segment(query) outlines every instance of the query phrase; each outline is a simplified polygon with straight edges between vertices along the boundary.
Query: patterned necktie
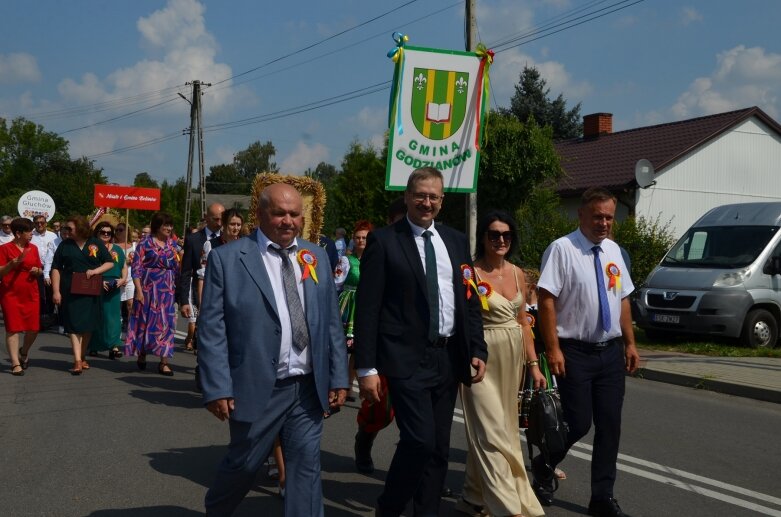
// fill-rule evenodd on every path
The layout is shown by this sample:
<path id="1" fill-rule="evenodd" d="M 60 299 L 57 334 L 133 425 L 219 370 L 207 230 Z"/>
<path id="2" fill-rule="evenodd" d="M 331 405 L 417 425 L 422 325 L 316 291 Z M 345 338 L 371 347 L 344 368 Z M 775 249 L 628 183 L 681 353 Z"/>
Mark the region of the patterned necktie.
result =
<path id="1" fill-rule="evenodd" d="M 424 240 L 424 245 L 426 272 L 426 279 L 429 307 L 430 314 L 428 335 L 429 341 L 434 342 L 439 338 L 439 295 L 437 269 L 436 255 L 432 241 L 432 232 L 427 230 L 422 233 Z"/>
<path id="2" fill-rule="evenodd" d="M 611 320 L 607 294 L 604 282 L 604 277 L 602 273 L 602 267 L 599 255 L 601 251 L 601 246 L 593 246 L 591 249 L 594 255 L 594 263 L 599 301 L 599 312 L 602 329 L 606 332 L 610 330 L 611 326 Z"/>
<path id="3" fill-rule="evenodd" d="M 288 251 L 270 245 L 269 250 L 274 252 L 281 258 L 282 262 L 281 271 L 285 294 L 291 325 L 293 346 L 300 352 L 308 346 L 310 341 L 307 324 L 297 286 L 297 282 Z"/>

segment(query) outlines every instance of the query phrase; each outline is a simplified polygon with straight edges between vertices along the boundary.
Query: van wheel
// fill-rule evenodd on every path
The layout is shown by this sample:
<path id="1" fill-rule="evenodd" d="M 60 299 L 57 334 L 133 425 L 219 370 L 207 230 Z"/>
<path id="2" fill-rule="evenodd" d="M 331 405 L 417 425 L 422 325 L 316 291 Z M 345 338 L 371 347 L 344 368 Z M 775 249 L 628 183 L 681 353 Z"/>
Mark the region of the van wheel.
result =
<path id="1" fill-rule="evenodd" d="M 744 345 L 753 348 L 773 348 L 776 344 L 778 337 L 778 325 L 775 318 L 769 311 L 762 309 L 756 309 L 748 313 L 744 322 L 743 331 L 741 338 Z"/>

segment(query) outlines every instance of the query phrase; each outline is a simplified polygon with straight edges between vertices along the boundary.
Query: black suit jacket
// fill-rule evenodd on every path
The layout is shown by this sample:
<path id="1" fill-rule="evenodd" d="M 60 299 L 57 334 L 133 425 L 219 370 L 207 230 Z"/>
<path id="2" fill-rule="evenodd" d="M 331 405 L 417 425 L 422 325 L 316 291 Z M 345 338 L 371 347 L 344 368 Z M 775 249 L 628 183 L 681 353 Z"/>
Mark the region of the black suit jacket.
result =
<path id="1" fill-rule="evenodd" d="M 181 272 L 176 290 L 176 299 L 180 306 L 190 303 L 188 298 L 193 277 L 200 267 L 200 260 L 204 245 L 206 241 L 206 228 L 202 229 L 185 237 L 184 248 L 184 253 L 181 265 Z"/>
<path id="2" fill-rule="evenodd" d="M 415 371 L 428 345 L 429 308 L 424 269 L 408 220 L 404 218 L 394 224 L 369 233 L 366 249 L 361 258 L 361 272 L 358 287 L 355 320 L 355 363 L 357 368 L 377 368 L 380 373 L 393 377 L 407 378 Z M 467 385 L 471 384 L 471 357 L 487 360 L 487 348 L 484 340 L 480 304 L 476 295 L 467 300 L 461 269 L 462 264 L 472 264 L 465 235 L 451 228 L 437 224 L 436 228 L 446 246 L 452 264 L 456 313 L 454 335 L 448 346 L 457 379 Z"/>

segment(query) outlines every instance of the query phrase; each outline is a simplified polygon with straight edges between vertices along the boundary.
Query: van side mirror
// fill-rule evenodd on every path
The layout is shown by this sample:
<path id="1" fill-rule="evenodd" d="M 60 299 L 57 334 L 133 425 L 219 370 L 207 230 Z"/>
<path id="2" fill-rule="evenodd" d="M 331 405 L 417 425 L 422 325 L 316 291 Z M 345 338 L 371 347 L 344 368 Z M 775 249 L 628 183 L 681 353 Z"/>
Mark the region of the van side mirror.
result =
<path id="1" fill-rule="evenodd" d="M 781 256 L 772 256 L 768 262 L 767 262 L 763 272 L 770 275 L 776 275 L 781 274 Z"/>

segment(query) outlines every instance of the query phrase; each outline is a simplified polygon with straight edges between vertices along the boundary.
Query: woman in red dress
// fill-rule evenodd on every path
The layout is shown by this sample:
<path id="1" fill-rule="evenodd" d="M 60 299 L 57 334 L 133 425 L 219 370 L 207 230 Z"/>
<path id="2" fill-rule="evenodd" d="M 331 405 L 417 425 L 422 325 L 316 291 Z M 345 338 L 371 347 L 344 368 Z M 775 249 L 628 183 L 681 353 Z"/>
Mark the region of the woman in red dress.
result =
<path id="1" fill-rule="evenodd" d="M 38 278 L 42 273 L 42 264 L 37 247 L 31 243 L 33 224 L 29 219 L 17 218 L 11 222 L 11 229 L 15 240 L 0 246 L 0 302 L 3 312 L 6 331 L 6 343 L 11 362 L 11 373 L 16 376 L 23 376 L 29 362 L 28 355 L 40 328 Z M 19 349 L 19 332 L 25 332 L 23 348 Z"/>

